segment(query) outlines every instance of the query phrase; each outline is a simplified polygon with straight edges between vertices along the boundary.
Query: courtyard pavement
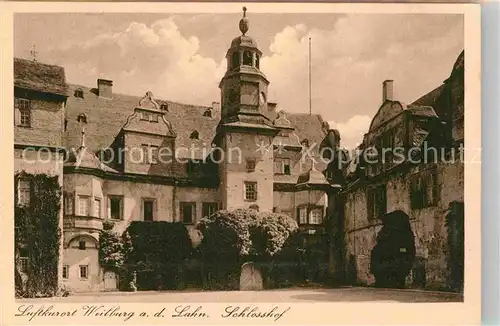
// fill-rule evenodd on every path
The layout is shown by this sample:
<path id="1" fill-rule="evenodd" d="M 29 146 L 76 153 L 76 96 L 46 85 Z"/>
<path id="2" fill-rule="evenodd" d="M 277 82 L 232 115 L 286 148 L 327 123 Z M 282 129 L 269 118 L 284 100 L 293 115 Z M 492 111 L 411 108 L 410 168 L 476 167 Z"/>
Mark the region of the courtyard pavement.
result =
<path id="1" fill-rule="evenodd" d="M 322 302 L 463 302 L 463 296 L 459 294 L 443 292 L 436 292 L 413 290 L 379 289 L 371 288 L 354 287 L 350 288 L 337 288 L 333 289 L 325 288 L 298 288 L 258 291 L 206 291 L 202 292 L 186 291 L 154 291 L 120 292 L 77 293 L 67 297 L 61 297 L 38 299 L 21 299 L 16 302 L 62 302 L 66 303 L 97 302 L 101 303 L 110 302 L 117 302 L 124 303 L 128 302 L 173 303 L 189 303 L 196 302 L 204 303 L 227 302 L 287 302 L 304 303 L 317 301 Z"/>

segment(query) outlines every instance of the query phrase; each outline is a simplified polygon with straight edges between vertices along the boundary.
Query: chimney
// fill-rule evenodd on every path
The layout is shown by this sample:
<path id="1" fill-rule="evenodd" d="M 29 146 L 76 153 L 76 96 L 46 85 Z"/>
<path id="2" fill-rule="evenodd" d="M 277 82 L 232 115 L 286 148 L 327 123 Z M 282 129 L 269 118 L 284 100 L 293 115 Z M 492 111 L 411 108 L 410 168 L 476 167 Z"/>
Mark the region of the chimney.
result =
<path id="1" fill-rule="evenodd" d="M 212 110 L 218 112 L 220 112 L 221 108 L 220 103 L 218 102 L 212 102 Z"/>
<path id="2" fill-rule="evenodd" d="M 113 80 L 99 79 L 97 80 L 98 96 L 101 97 L 111 99 L 112 97 L 112 92 Z"/>
<path id="3" fill-rule="evenodd" d="M 383 102 L 385 102 L 387 100 L 393 100 L 393 80 L 385 80 L 383 83 Z"/>

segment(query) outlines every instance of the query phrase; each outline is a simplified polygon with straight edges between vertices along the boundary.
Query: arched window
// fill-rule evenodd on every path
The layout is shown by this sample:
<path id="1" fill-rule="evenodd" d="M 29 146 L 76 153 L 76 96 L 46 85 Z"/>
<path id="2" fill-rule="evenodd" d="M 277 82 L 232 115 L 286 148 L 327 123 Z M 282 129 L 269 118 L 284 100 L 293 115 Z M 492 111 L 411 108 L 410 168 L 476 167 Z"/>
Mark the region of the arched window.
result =
<path id="1" fill-rule="evenodd" d="M 210 108 L 208 108 L 203 114 L 204 117 L 208 117 L 211 118 L 212 116 L 212 112 Z"/>
<path id="2" fill-rule="evenodd" d="M 168 105 L 167 103 L 163 103 L 160 105 L 160 109 L 166 111 L 168 111 Z"/>
<path id="3" fill-rule="evenodd" d="M 305 147 L 309 147 L 309 140 L 306 138 L 301 141 L 301 145 Z"/>
<path id="4" fill-rule="evenodd" d="M 244 51 L 243 56 L 243 65 L 250 66 L 254 65 L 253 64 L 253 57 L 251 52 L 249 51 Z"/>
<path id="5" fill-rule="evenodd" d="M 198 130 L 197 132 L 196 130 L 192 132 L 190 136 L 191 139 L 199 139 L 199 135 Z"/>
<path id="6" fill-rule="evenodd" d="M 231 58 L 232 64 L 232 68 L 236 68 L 240 66 L 240 59 L 239 52 L 233 52 L 232 55 L 232 60 Z"/>

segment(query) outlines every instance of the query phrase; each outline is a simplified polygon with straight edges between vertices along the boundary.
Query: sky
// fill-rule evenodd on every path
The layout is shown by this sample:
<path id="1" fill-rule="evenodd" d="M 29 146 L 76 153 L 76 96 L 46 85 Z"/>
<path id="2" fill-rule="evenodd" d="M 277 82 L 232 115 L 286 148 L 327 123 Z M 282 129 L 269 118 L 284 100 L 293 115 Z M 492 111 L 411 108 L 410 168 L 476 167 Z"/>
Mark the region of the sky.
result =
<path id="1" fill-rule="evenodd" d="M 442 14 L 253 14 L 248 10 L 247 15 L 250 22 L 249 36 L 254 38 L 263 54 L 260 67 L 270 82 L 268 100 L 278 103 L 278 110 L 307 113 L 309 109 L 309 38 L 311 38 L 311 60 L 312 112 L 320 115 L 334 128 L 339 129 L 344 147 L 353 148 L 361 141 L 382 101 L 382 82 L 387 79 L 394 80 L 394 99 L 410 103 L 440 85 L 449 75 L 456 59 L 464 47 L 464 24 L 462 15 Z M 165 14 L 61 13 L 31 14 L 15 14 L 14 27 L 14 56 L 29 59 L 31 50 L 35 45 L 37 61 L 64 66 L 68 83 L 95 87 L 97 78 L 113 79 L 113 92 L 141 96 L 150 91 L 159 99 L 209 106 L 213 101 L 220 102 L 219 82 L 226 69 L 225 54 L 233 38 L 241 34 L 238 27 L 241 14 Z"/>

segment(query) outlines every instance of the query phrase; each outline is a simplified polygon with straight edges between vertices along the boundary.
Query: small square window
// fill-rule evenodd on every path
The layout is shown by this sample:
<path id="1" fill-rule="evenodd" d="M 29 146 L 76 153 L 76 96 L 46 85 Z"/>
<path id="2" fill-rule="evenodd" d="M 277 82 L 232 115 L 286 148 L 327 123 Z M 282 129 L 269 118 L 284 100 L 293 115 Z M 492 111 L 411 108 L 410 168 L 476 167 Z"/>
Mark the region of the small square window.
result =
<path id="1" fill-rule="evenodd" d="M 88 279 L 88 265 L 81 265 L 79 266 L 80 272 L 80 278 L 84 279 Z"/>
<path id="2" fill-rule="evenodd" d="M 323 210 L 320 208 L 312 208 L 309 215 L 309 224 L 317 225 L 322 224 L 323 214 Z"/>
<path id="3" fill-rule="evenodd" d="M 245 182 L 244 185 L 244 199 L 248 201 L 256 201 L 257 199 L 257 182 Z"/>
<path id="4" fill-rule="evenodd" d="M 256 160 L 254 159 L 248 159 L 246 162 L 246 166 L 247 172 L 254 172 L 256 167 Z"/>
<path id="5" fill-rule="evenodd" d="M 69 277 L 69 266 L 67 265 L 63 265 L 62 276 L 63 279 L 68 279 Z"/>
<path id="6" fill-rule="evenodd" d="M 86 242 L 84 240 L 80 240 L 78 244 L 78 249 L 81 250 L 85 250 L 86 248 Z"/>

